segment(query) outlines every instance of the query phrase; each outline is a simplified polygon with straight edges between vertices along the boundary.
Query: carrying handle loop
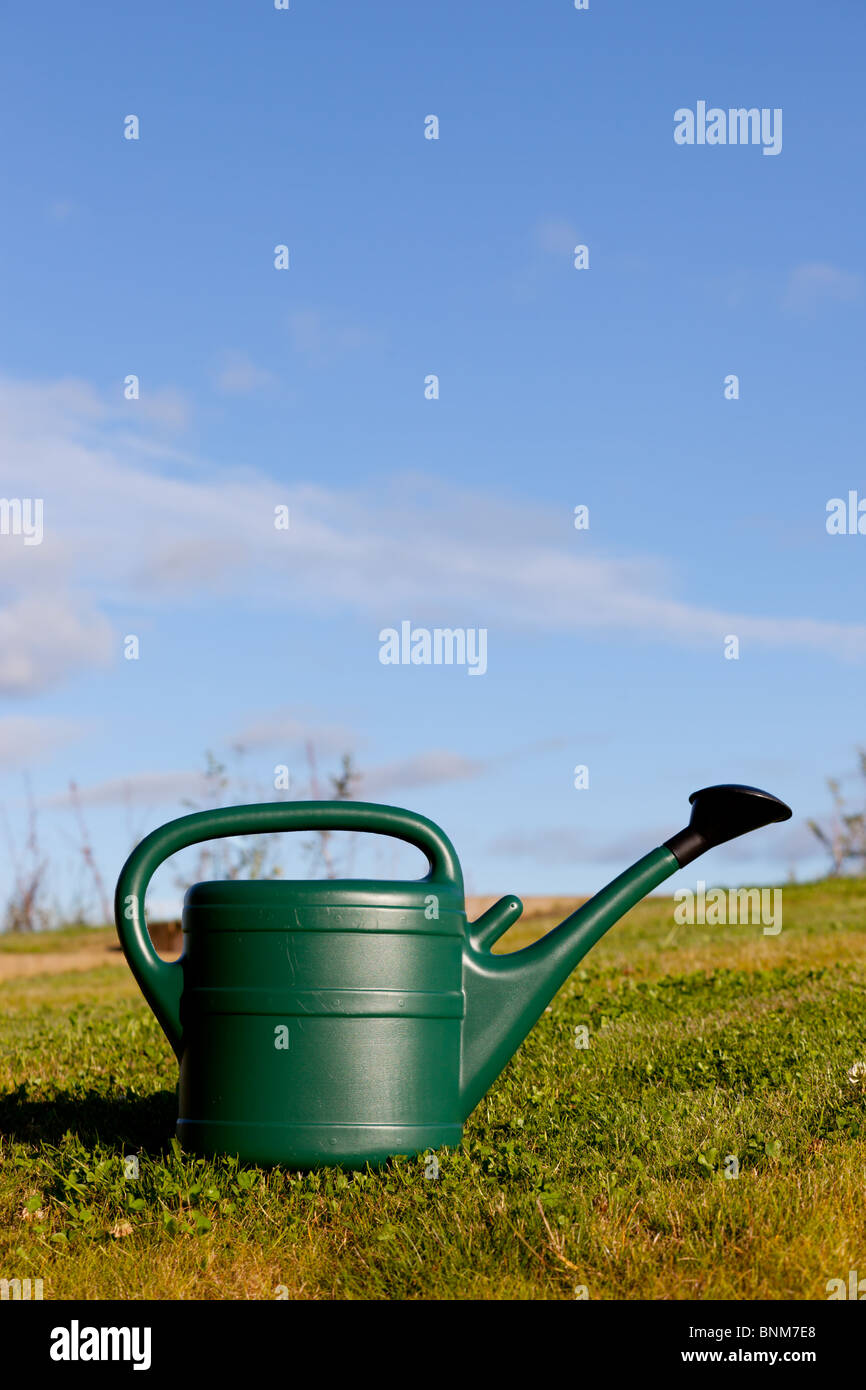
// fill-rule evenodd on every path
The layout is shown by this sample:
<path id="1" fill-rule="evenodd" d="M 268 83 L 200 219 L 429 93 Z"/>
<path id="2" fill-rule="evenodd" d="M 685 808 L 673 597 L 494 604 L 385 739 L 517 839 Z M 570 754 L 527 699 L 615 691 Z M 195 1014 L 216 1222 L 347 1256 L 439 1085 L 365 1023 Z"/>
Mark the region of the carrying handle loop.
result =
<path id="1" fill-rule="evenodd" d="M 201 841 L 237 835 L 297 830 L 346 830 L 380 834 L 404 840 L 421 850 L 428 860 L 429 873 L 421 882 L 448 883 L 463 892 L 462 873 L 454 848 L 441 830 L 432 822 L 405 809 L 363 802 L 294 801 L 219 808 L 190 814 L 171 821 L 148 835 L 129 856 L 120 874 L 115 895 L 115 918 L 121 945 L 135 977 L 176 1053 L 180 1055 L 182 1036 L 180 1013 L 183 973 L 181 961 L 165 962 L 157 955 L 148 931 L 143 903 L 151 877 L 163 861 L 179 851 Z"/>

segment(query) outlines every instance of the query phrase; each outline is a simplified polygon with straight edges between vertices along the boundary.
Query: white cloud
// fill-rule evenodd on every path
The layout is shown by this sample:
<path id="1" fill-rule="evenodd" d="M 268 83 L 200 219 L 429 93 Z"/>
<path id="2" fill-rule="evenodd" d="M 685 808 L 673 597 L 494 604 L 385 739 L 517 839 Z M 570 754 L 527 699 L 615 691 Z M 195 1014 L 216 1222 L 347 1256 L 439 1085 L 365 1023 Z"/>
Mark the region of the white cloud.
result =
<path id="1" fill-rule="evenodd" d="M 279 748 L 311 742 L 316 752 L 324 755 L 341 754 L 357 743 L 357 737 L 351 730 L 339 725 L 322 725 L 290 710 L 276 710 L 261 715 L 248 722 L 229 741 L 231 745 L 245 749 L 266 748 Z"/>
<path id="2" fill-rule="evenodd" d="M 77 378 L 64 378 L 51 382 L 30 382 L 0 378 L 0 426 L 5 441 L 25 441 L 58 429 L 66 432 L 74 423 L 79 427 L 86 422 L 105 418 L 109 412 L 107 406 L 89 384 Z"/>
<path id="3" fill-rule="evenodd" d="M 198 801 L 209 792 L 208 784 L 203 773 L 194 771 L 167 771 L 135 774 L 127 777 L 107 780 L 85 787 L 77 787 L 76 802 L 84 806 L 146 805 L 151 806 L 187 800 Z M 63 792 L 44 799 L 41 804 L 46 807 L 64 807 L 72 804 L 70 793 Z"/>
<path id="4" fill-rule="evenodd" d="M 88 787 L 79 787 L 76 798 L 81 804 L 91 806 L 128 805 L 159 805 L 186 800 L 198 801 L 208 793 L 208 785 L 203 773 L 194 771 L 152 771 L 100 782 Z M 371 799 L 394 789 L 450 782 L 478 776 L 486 770 L 488 764 L 452 752 L 436 750 L 403 760 L 374 767 L 364 773 L 360 786 L 356 787 L 357 799 Z M 324 747 L 320 730 L 315 752 L 329 754 L 344 751 L 347 745 L 335 736 L 332 749 Z M 47 807 L 71 805 L 68 791 L 45 799 L 42 804 Z M 301 799 L 312 796 L 312 790 L 293 784 L 292 796 Z M 270 733 L 278 727 L 261 724 L 262 742 L 271 743 Z M 243 746 L 252 747 L 256 726 L 251 726 Z M 0 764 L 3 760 L 3 724 L 0 720 Z M 316 732 L 300 728 L 296 732 L 301 737 L 308 732 L 314 737 Z M 34 729 L 31 742 L 35 744 L 39 730 Z M 11 744 L 14 732 L 10 730 L 8 738 Z"/>
<path id="5" fill-rule="evenodd" d="M 112 642 L 111 626 L 97 611 L 82 611 L 62 595 L 43 595 L 19 598 L 0 609 L 0 693 L 8 695 L 30 694 L 50 687 L 74 671 L 107 664 Z"/>
<path id="6" fill-rule="evenodd" d="M 785 307 L 796 312 L 810 311 L 829 301 L 847 303 L 859 299 L 863 291 L 864 279 L 861 274 L 849 272 L 829 264 L 816 262 L 803 264 L 795 268 L 789 279 L 784 298 Z"/>
<path id="7" fill-rule="evenodd" d="M 489 844 L 488 849 L 491 854 L 508 860 L 527 859 L 544 866 L 557 866 L 570 863 L 579 864 L 599 857 L 585 833 L 581 830 L 558 827 L 551 827 L 528 834 L 521 830 L 499 836 Z"/>
<path id="8" fill-rule="evenodd" d="M 290 338 L 294 351 L 312 363 L 321 365 L 345 353 L 356 352 L 372 346 L 378 341 L 375 335 L 362 326 L 342 319 L 333 313 L 312 309 L 294 311 L 289 318 Z"/>
<path id="9" fill-rule="evenodd" d="M 554 826 L 530 832 L 519 830 L 499 836 L 488 845 L 488 852 L 508 860 L 525 859 L 546 866 L 596 864 L 624 866 L 644 855 L 674 834 L 688 818 L 687 807 L 679 825 L 671 824 L 636 829 L 606 840 L 582 829 Z M 706 871 L 699 869 L 699 876 L 712 875 L 712 861 L 738 864 L 755 861 L 783 864 L 802 860 L 821 852 L 818 843 L 803 822 L 782 826 L 774 825 L 759 836 L 746 835 L 717 847 L 706 861 Z"/>
<path id="10" fill-rule="evenodd" d="M 537 223 L 533 230 L 534 239 L 538 247 L 548 253 L 568 256 L 581 239 L 572 224 L 563 219 L 547 218 Z"/>
<path id="11" fill-rule="evenodd" d="M 446 749 L 436 749 L 403 759 L 373 767 L 363 771 L 359 796 L 369 798 L 395 790 L 478 778 L 501 767 L 512 769 L 519 760 L 568 745 L 568 739 L 553 737 L 535 741 L 492 756 L 471 757 Z"/>
<path id="12" fill-rule="evenodd" d="M 146 385 L 141 385 L 139 399 L 134 402 L 124 402 L 128 410 L 136 410 L 148 421 L 173 431 L 185 429 L 191 419 L 192 408 L 188 398 L 180 391 L 172 387 L 148 389 Z"/>
<path id="13" fill-rule="evenodd" d="M 488 762 L 471 758 L 446 750 L 432 750 L 413 757 L 372 768 L 363 774 L 359 794 L 362 799 L 373 799 L 393 790 L 445 783 L 475 778 L 487 770 Z"/>
<path id="14" fill-rule="evenodd" d="M 44 502 L 44 543 L 26 548 L 18 536 L 0 538 L 0 689 L 21 694 L 48 687 L 83 667 L 103 664 L 121 646 L 102 609 L 107 602 L 146 615 L 221 601 L 272 610 L 362 619 L 375 642 L 379 629 L 401 622 L 560 632 L 586 632 L 717 650 L 728 632 L 757 648 L 811 650 L 847 660 L 866 657 L 866 624 L 733 611 L 677 597 L 672 567 L 654 557 L 618 558 L 576 548 L 556 513 L 521 499 L 507 500 L 409 476 L 370 489 L 340 490 L 274 480 L 250 468 L 229 470 L 175 463 L 170 474 L 165 452 L 130 447 L 128 432 L 120 443 L 113 429 L 117 417 L 81 382 L 58 382 L 43 388 L 0 381 L 0 438 L 6 496 L 31 496 L 35 478 Z M 274 508 L 289 505 L 291 529 L 275 529 Z"/>
<path id="15" fill-rule="evenodd" d="M 70 743 L 83 736 L 85 731 L 82 726 L 71 721 L 55 717 L 17 716 L 0 717 L 0 768 L 9 769 L 26 766 L 60 746 Z"/>
<path id="16" fill-rule="evenodd" d="M 249 394 L 273 384 L 276 379 L 272 371 L 256 365 L 247 355 L 240 353 L 228 354 L 223 366 L 216 376 L 216 384 L 218 389 L 228 394 L 242 395 Z"/>

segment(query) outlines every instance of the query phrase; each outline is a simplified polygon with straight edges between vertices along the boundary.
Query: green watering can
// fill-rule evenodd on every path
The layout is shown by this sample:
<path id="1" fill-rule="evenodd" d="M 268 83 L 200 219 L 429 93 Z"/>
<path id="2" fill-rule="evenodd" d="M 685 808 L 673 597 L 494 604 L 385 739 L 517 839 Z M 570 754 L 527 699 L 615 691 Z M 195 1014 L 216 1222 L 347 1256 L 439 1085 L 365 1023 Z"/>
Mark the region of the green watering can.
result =
<path id="1" fill-rule="evenodd" d="M 504 897 L 473 923 L 467 923 L 460 865 L 450 841 L 433 822 L 402 809 L 366 803 L 304 801 L 223 808 L 177 818 L 145 838 L 127 860 L 116 888 L 116 922 L 127 961 L 180 1061 L 178 1138 L 191 1153 L 237 1155 L 242 1161 L 305 1168 L 328 1165 L 359 1167 L 460 1142 L 463 1124 L 575 966 L 610 926 L 665 879 L 709 848 L 793 813 L 768 792 L 745 786 L 714 786 L 693 794 L 690 825 L 646 855 L 535 944 L 512 954 L 491 955 L 491 946 L 519 918 L 523 904 L 515 897 Z M 183 912 L 184 954 L 174 963 L 159 959 L 144 920 L 146 886 L 162 861 L 190 844 L 217 837 L 286 830 L 373 832 L 407 841 L 426 855 L 430 872 L 420 881 L 221 881 L 195 884 L 186 893 Z"/>

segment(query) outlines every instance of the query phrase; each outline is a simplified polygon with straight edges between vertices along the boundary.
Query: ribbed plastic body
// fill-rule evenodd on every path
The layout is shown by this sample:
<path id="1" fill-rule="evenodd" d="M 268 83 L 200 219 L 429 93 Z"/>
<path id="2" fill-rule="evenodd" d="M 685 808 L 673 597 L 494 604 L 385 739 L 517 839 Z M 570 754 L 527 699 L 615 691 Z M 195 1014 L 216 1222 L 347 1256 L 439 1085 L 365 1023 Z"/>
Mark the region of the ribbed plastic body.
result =
<path id="1" fill-rule="evenodd" d="M 187 1150 L 203 1154 L 234 1153 L 245 1161 L 296 1166 L 379 1164 L 393 1154 L 414 1154 L 444 1145 L 456 1146 L 461 1139 L 460 1056 L 464 999 L 462 977 L 465 922 L 461 893 L 440 885 L 383 884 L 378 893 L 369 882 L 271 882 L 202 882 L 189 890 L 185 899 L 178 1136 Z"/>
<path id="2" fill-rule="evenodd" d="M 539 941 L 519 952 L 491 955 L 493 944 L 517 921 L 523 906 L 515 896 L 502 898 L 469 926 L 465 915 L 462 872 L 453 846 L 438 825 L 405 809 L 360 802 L 299 801 L 216 808 L 177 819 L 152 832 L 134 849 L 121 870 L 114 899 L 118 934 L 131 969 L 180 1062 L 178 1135 L 187 1150 L 207 1155 L 235 1154 L 243 1161 L 303 1168 L 334 1164 L 352 1168 L 459 1143 L 463 1124 L 578 961 L 611 924 L 679 867 L 671 848 L 661 847 L 645 856 Z M 148 933 L 144 903 L 152 873 L 169 856 L 206 839 L 286 830 L 370 832 L 406 841 L 424 852 L 430 870 L 422 880 L 407 881 L 234 881 L 197 884 L 188 891 L 183 912 L 184 954 L 175 963 L 161 960 Z"/>

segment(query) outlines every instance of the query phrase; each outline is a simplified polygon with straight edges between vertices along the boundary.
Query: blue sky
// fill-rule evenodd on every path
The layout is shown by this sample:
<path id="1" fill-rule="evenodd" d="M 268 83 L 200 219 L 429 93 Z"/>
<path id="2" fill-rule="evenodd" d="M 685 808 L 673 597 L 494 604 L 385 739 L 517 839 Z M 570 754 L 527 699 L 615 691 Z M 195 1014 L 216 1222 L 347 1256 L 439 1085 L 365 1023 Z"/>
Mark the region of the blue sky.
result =
<path id="1" fill-rule="evenodd" d="M 588 892 L 686 821 L 690 791 L 718 780 L 762 784 L 791 802 L 796 818 L 717 854 L 680 875 L 751 884 L 821 871 L 804 819 L 828 812 L 827 774 L 849 775 L 864 728 L 866 536 L 826 534 L 827 500 L 866 487 L 863 463 L 864 245 L 862 58 L 866 20 L 861 3 L 627 3 L 460 4 L 216 3 L 16 7 L 0 59 L 4 190 L 0 252 L 0 494 L 45 499 L 43 544 L 0 535 L 0 788 L 14 843 L 23 843 L 28 778 L 57 899 L 89 893 L 66 789 L 76 780 L 102 874 L 111 884 L 135 837 L 186 808 L 208 748 L 220 755 L 240 739 L 249 783 L 268 788 L 276 763 L 291 767 L 295 796 L 309 793 L 305 740 L 315 742 L 322 782 L 348 748 L 365 776 L 361 794 L 431 815 L 454 840 L 473 892 Z M 378 632 L 407 618 L 417 625 L 488 629 L 488 671 L 381 665 Z M 673 113 L 698 103 L 783 110 L 783 148 L 676 146 Z M 374 872 L 413 871 L 414 859 L 377 847 L 363 863 Z M 177 871 L 167 867 L 155 890 L 170 905 Z M 275 505 L 291 506 L 290 532 L 274 532 Z M 574 531 L 575 505 L 590 507 L 590 530 Z M 740 636 L 740 660 L 724 660 L 726 634 Z M 590 269 L 573 269 L 575 244 L 589 246 Z M 140 659 L 123 659 L 125 635 L 139 636 Z M 574 765 L 589 766 L 590 788 L 574 790 Z M 290 247 L 290 270 L 273 268 L 277 244 Z M 128 374 L 140 377 L 140 400 L 123 399 Z M 139 116 L 140 139 L 122 138 L 127 115 Z M 740 377 L 740 399 L 724 399 L 727 374 Z M 423 138 L 427 115 L 439 117 L 439 140 Z M 429 373 L 440 377 L 439 400 L 423 395 Z"/>

